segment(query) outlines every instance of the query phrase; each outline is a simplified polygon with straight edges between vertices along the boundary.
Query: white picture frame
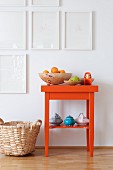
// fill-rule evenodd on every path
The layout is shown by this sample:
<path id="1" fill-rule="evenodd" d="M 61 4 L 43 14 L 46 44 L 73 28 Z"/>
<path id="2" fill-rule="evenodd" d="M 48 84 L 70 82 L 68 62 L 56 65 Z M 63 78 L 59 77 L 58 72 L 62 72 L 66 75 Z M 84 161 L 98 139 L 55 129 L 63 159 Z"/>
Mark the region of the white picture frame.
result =
<path id="1" fill-rule="evenodd" d="M 26 55 L 0 55 L 0 93 L 26 93 Z"/>
<path id="2" fill-rule="evenodd" d="M 92 12 L 64 12 L 63 17 L 64 24 L 64 28 L 63 49 L 68 50 L 92 50 Z"/>
<path id="3" fill-rule="evenodd" d="M 58 50 L 59 48 L 59 12 L 43 11 L 32 11 L 31 14 L 31 45 L 30 45 L 32 50 Z"/>
<path id="4" fill-rule="evenodd" d="M 25 50 L 26 48 L 26 12 L 24 11 L 0 11 L 0 20 L 2 24 L 1 23 L 0 30 L 0 50 Z"/>
<path id="5" fill-rule="evenodd" d="M 59 0 L 31 0 L 31 5 L 34 6 L 42 6 L 46 7 L 51 6 L 55 7 L 56 5 L 56 7 L 59 6 Z"/>
<path id="6" fill-rule="evenodd" d="M 13 7 L 18 6 L 26 6 L 26 0 L 0 0 L 0 7 L 3 6 L 4 7 L 5 6 L 10 7 L 11 5 L 11 7 L 15 6 Z"/>

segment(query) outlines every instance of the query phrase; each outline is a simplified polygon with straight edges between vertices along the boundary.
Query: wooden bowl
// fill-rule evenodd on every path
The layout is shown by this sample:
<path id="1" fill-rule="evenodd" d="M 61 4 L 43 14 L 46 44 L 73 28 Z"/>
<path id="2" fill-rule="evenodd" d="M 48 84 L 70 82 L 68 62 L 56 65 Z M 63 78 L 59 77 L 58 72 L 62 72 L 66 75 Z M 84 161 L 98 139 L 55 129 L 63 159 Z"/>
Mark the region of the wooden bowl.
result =
<path id="1" fill-rule="evenodd" d="M 64 84 L 65 83 L 69 85 L 77 85 L 82 83 L 81 79 L 80 81 L 74 81 L 68 80 L 64 80 Z"/>
<path id="2" fill-rule="evenodd" d="M 69 85 L 78 85 L 79 84 L 84 85 L 84 78 L 80 78 L 80 81 L 74 81 L 68 80 L 64 80 L 64 84 L 65 83 Z M 92 83 L 94 81 L 93 77 L 92 79 Z"/>
<path id="3" fill-rule="evenodd" d="M 69 80 L 71 78 L 72 74 L 73 73 L 39 73 L 39 77 L 45 82 L 48 84 L 48 83 L 51 84 L 56 85 L 64 83 L 64 80 Z"/>

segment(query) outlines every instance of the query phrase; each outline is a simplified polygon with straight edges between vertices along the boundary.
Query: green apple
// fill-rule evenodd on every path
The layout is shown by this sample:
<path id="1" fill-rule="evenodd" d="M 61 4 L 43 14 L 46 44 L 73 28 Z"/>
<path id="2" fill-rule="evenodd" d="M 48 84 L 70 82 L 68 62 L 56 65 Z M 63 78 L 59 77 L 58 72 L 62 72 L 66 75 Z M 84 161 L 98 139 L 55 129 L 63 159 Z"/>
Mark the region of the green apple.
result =
<path id="1" fill-rule="evenodd" d="M 70 81 L 75 81 L 76 82 L 80 80 L 78 76 L 73 76 L 75 77 L 70 78 Z"/>

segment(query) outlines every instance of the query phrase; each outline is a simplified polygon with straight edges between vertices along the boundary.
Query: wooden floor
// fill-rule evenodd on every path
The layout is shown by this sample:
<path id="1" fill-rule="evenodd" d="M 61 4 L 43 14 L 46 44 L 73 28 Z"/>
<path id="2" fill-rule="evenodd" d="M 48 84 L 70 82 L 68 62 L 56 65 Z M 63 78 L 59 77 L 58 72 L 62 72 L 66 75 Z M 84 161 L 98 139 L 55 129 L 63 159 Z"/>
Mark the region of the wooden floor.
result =
<path id="1" fill-rule="evenodd" d="M 93 158 L 88 156 L 90 155 L 88 153 L 85 149 L 50 149 L 49 152 L 49 157 L 44 157 L 44 150 L 42 149 L 37 149 L 35 152 L 27 156 L 21 157 L 17 157 L 0 155 L 0 170 L 113 170 L 113 149 L 95 149 Z"/>

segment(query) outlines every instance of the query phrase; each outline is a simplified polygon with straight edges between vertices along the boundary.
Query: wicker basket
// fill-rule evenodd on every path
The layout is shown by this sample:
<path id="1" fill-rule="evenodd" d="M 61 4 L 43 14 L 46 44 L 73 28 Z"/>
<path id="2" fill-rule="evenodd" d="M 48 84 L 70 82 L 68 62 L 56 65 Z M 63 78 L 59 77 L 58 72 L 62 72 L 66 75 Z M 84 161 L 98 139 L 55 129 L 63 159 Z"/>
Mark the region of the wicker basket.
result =
<path id="1" fill-rule="evenodd" d="M 39 120 L 33 123 L 30 122 L 14 121 L 4 123 L 2 119 L 0 119 L 0 153 L 7 155 L 22 156 L 30 153 L 34 151 L 35 150 L 35 146 L 38 134 L 40 130 L 40 125 L 41 127 L 42 122 L 43 121 Z"/>

